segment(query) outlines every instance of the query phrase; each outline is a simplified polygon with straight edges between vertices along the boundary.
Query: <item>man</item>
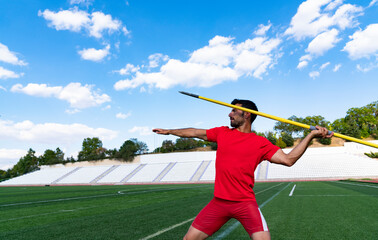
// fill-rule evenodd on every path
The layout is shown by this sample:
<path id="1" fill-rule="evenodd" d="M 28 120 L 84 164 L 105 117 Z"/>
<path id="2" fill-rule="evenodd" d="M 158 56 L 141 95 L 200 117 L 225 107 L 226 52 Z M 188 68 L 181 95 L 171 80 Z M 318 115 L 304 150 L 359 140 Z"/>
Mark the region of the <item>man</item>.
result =
<path id="1" fill-rule="evenodd" d="M 302 156 L 313 138 L 330 138 L 333 134 L 328 135 L 328 130 L 318 126 L 299 143 L 290 153 L 286 154 L 278 147 L 272 144 L 265 138 L 252 133 L 252 124 L 256 117 L 256 115 L 233 108 L 229 115 L 231 128 L 225 127 L 219 127 L 206 130 L 193 128 L 179 129 L 154 129 L 154 133 L 167 135 L 171 134 L 176 136 L 188 138 L 198 138 L 209 141 L 217 142 L 218 146 L 216 157 L 216 173 L 214 189 L 214 197 L 209 203 L 197 216 L 184 237 L 185 240 L 200 239 L 205 239 L 210 236 L 223 226 L 229 219 L 233 218 L 237 219 L 241 223 L 252 239 L 257 240 L 261 240 L 270 239 L 270 234 L 263 216 L 258 208 L 253 190 L 254 182 L 254 172 L 259 163 L 264 160 L 268 160 L 273 163 L 291 166 Z M 242 100 L 234 99 L 231 104 L 258 111 L 256 105 L 252 102 L 248 100 Z"/>

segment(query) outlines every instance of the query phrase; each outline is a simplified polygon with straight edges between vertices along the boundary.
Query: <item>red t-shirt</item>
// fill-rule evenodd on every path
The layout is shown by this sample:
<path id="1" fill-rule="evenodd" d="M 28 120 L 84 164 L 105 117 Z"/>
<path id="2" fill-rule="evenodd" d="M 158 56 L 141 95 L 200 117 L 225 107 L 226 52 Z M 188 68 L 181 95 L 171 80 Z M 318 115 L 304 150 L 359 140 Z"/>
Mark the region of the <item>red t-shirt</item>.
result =
<path id="1" fill-rule="evenodd" d="M 255 200 L 255 195 L 253 191 L 254 181 L 254 172 L 259 163 L 264 160 L 270 160 L 272 156 L 276 153 L 279 147 L 272 144 L 265 138 L 252 133 L 243 133 L 233 128 L 231 129 L 227 127 L 217 127 L 206 131 L 208 141 L 217 142 L 218 146 L 216 156 L 216 171 L 214 193 L 215 197 L 227 200 L 236 201 L 242 201 Z"/>

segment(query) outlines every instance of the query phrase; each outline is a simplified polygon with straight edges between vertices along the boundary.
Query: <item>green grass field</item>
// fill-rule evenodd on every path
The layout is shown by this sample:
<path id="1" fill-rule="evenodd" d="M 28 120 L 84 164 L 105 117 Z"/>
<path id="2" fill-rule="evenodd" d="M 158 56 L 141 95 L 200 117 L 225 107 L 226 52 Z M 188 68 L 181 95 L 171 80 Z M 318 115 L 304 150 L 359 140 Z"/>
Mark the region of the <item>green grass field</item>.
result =
<path id="1" fill-rule="evenodd" d="M 0 187 L 0 239 L 122 239 L 181 239 L 186 232 L 192 220 L 197 214 L 212 198 L 213 184 L 196 184 L 194 185 L 129 185 L 107 186 L 21 187 Z M 271 232 L 272 239 L 377 239 L 378 233 L 378 184 L 343 181 L 339 182 L 293 182 L 257 183 L 255 187 L 256 198 L 265 217 Z M 240 224 L 236 220 L 231 220 L 209 239 L 248 239 L 248 235 Z"/>

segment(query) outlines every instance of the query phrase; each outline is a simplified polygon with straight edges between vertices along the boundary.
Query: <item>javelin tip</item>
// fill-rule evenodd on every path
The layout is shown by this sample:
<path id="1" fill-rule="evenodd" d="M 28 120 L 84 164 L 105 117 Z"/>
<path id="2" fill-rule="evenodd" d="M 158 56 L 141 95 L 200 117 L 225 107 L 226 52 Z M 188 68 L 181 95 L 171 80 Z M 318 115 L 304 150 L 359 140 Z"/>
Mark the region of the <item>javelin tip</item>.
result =
<path id="1" fill-rule="evenodd" d="M 194 94 L 182 91 L 179 91 L 179 93 L 193 97 L 197 98 L 200 96 L 195 94 Z"/>

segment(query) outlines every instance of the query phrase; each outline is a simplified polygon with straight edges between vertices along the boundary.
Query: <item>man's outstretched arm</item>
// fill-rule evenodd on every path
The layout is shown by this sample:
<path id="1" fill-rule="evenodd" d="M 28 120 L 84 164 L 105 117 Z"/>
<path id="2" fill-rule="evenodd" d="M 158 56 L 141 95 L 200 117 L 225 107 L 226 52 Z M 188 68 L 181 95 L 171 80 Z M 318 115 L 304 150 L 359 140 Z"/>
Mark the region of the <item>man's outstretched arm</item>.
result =
<path id="1" fill-rule="evenodd" d="M 153 129 L 153 132 L 164 135 L 174 135 L 179 137 L 190 138 L 198 138 L 202 139 L 206 141 L 207 140 L 206 129 L 187 128 L 181 129 L 162 129 L 156 128 L 158 129 Z"/>
<path id="2" fill-rule="evenodd" d="M 333 132 L 329 135 L 328 136 L 328 131 L 327 129 L 322 127 L 316 126 L 317 130 L 314 130 L 309 133 L 292 151 L 287 154 L 285 153 L 280 149 L 272 156 L 271 161 L 272 163 L 283 164 L 281 165 L 291 166 L 303 155 L 307 148 L 313 138 L 330 138 L 333 136 Z"/>

